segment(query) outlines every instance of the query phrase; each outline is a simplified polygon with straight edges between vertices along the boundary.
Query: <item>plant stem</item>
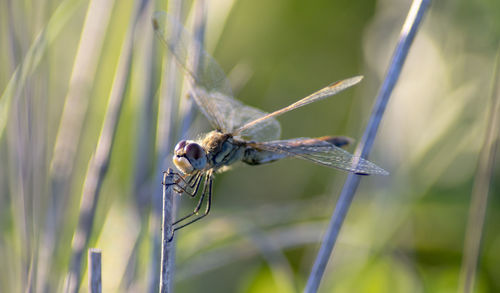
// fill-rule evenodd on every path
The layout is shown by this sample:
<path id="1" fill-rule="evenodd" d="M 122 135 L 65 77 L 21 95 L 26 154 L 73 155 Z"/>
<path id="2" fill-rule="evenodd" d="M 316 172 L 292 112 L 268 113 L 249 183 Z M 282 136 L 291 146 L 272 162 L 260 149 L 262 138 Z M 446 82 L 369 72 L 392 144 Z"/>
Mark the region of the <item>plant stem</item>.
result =
<path id="1" fill-rule="evenodd" d="M 151 250 L 149 266 L 148 293 L 155 293 L 159 291 L 160 275 L 161 240 L 162 202 L 162 198 L 157 188 L 162 178 L 160 177 L 163 171 L 167 169 L 169 165 L 169 155 L 173 140 L 178 104 L 179 91 L 178 86 L 179 77 L 176 71 L 174 59 L 164 57 L 162 69 L 158 103 L 158 114 L 156 138 L 156 143 L 155 147 L 156 151 L 156 164 L 154 172 L 151 190 L 152 190 L 150 222 L 149 229 L 151 245 Z M 168 9 L 173 15 L 180 16 L 184 6 L 184 2 L 177 0 L 173 0 L 168 2 Z M 173 258 L 168 258 L 168 262 L 173 262 Z M 172 252 L 176 248 L 170 247 Z"/>
<path id="2" fill-rule="evenodd" d="M 160 292 L 163 293 L 171 292 L 171 284 L 172 278 L 170 277 L 173 267 L 169 264 L 171 263 L 170 258 L 169 249 L 171 241 L 171 237 L 172 229 L 171 225 L 173 218 L 172 219 L 173 211 L 173 190 L 171 187 L 172 185 L 165 184 L 171 181 L 173 170 L 169 168 L 164 174 L 163 183 L 163 194 L 162 217 L 162 236 L 161 259 L 161 269 L 159 289 Z"/>
<path id="3" fill-rule="evenodd" d="M 101 270 L 102 272 L 101 265 L 101 249 L 90 248 L 88 252 L 88 263 L 89 285 L 89 293 L 102 293 L 102 283 Z"/>
<path id="4" fill-rule="evenodd" d="M 498 144 L 498 140 L 500 120 L 500 84 L 499 80 L 500 62 L 500 48 L 499 48 L 496 59 L 492 82 L 491 97 L 491 104 L 489 108 L 486 132 L 480 155 L 471 197 L 471 201 L 466 231 L 461 271 L 459 282 L 459 288 L 458 292 L 473 292 L 479 256 L 488 198 L 490 185 L 493 173 L 496 152 Z"/>
<path id="5" fill-rule="evenodd" d="M 135 8 L 125 41 L 124 41 L 118 66 L 110 96 L 104 122 L 96 149 L 96 151 L 90 162 L 85 179 L 82 195 L 77 229 L 73 237 L 72 246 L 72 255 L 68 275 L 65 282 L 65 288 L 66 292 L 78 292 L 80 283 L 83 252 L 89 243 L 101 187 L 108 168 L 112 149 L 126 89 L 130 75 L 130 68 L 135 28 L 140 15 L 144 8 L 146 0 L 137 0 Z"/>
<path id="6" fill-rule="evenodd" d="M 64 101 L 64 106 L 58 129 L 49 171 L 50 185 L 50 192 L 45 217 L 42 254 L 40 263 L 41 271 L 39 278 L 46 283 L 42 286 L 48 291 L 54 291 L 48 277 L 50 272 L 56 269 L 57 260 L 54 256 L 54 251 L 58 251 L 59 236 L 61 225 L 65 222 L 63 214 L 69 202 L 69 192 L 76 156 L 91 95 L 91 91 L 98 66 L 99 58 L 105 38 L 106 32 L 111 14 L 114 1 L 107 0 L 105 1 L 91 1 L 88 7 L 86 18 L 81 34 L 79 45 L 73 66 L 67 94 Z"/>
<path id="7" fill-rule="evenodd" d="M 405 60 L 423 17 L 429 5 L 430 0 L 414 0 L 400 34 L 399 40 L 391 60 L 387 74 L 377 96 L 376 102 L 363 136 L 357 147 L 355 154 L 361 157 L 366 158 L 372 147 L 379 126 L 392 91 L 396 84 L 400 75 Z M 310 293 L 317 292 L 327 264 L 339 234 L 341 227 L 361 179 L 360 175 L 349 174 L 339 198 L 322 243 L 314 264 L 304 291 Z"/>
<path id="8" fill-rule="evenodd" d="M 173 56 L 167 60 L 165 65 L 166 79 L 163 81 L 165 89 L 160 98 L 157 141 L 157 160 L 160 162 L 157 167 L 155 174 L 160 174 L 170 165 L 170 157 L 166 156 L 171 152 L 171 146 L 173 145 L 174 113 L 179 108 L 177 102 L 180 94 L 177 88 L 178 74 L 178 68 Z M 158 261 L 160 254 L 160 243 L 159 226 L 160 218 L 162 214 L 159 195 L 153 194 L 153 209 L 151 219 L 153 249 L 151 257 L 151 271 L 148 292 L 157 292 L 160 281 L 160 276 L 164 274 L 159 272 L 160 267 Z M 199 42 L 203 43 L 206 21 L 205 1 L 201 1 L 194 2 L 195 16 L 194 34 Z M 186 138 L 190 125 L 194 118 L 194 103 L 185 99 L 183 101 L 184 110 L 181 114 L 180 132 L 177 137 Z M 175 271 L 175 238 L 169 246 L 169 255 L 166 259 L 168 270 L 167 277 L 171 280 L 166 280 L 170 285 L 169 290 L 172 290 L 172 281 Z M 178 19 L 184 5 L 182 1 L 176 0 L 169 3 L 169 13 Z M 175 217 L 175 201 L 171 212 L 172 218 Z M 199 56 L 195 56 L 196 64 L 192 65 L 197 67 Z M 157 184 L 160 180 L 155 180 L 153 184 Z M 165 230 L 165 224 L 161 229 Z"/>

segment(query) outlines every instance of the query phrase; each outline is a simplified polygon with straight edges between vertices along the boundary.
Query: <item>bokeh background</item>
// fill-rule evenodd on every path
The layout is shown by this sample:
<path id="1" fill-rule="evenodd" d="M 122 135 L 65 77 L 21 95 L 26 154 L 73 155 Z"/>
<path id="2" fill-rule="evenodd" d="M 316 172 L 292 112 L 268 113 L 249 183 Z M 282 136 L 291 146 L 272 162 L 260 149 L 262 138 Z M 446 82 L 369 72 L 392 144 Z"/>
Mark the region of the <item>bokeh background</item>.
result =
<path id="1" fill-rule="evenodd" d="M 71 256 L 71 242 L 77 223 L 83 186 L 91 158 L 95 152 L 111 95 L 124 97 L 108 165 L 100 191 L 90 244 L 103 250 L 103 288 L 105 292 L 144 292 L 150 290 L 152 249 L 151 234 L 156 230 L 150 199 L 161 194 L 161 162 L 171 157 L 158 157 L 158 147 L 165 144 L 171 149 L 182 131 L 186 95 L 171 103 L 169 115 L 160 115 L 165 50 L 153 34 L 150 18 L 154 11 L 168 9 L 164 1 L 105 0 L 23 1 L 1 0 L 0 5 L 0 169 L 0 292 L 61 292 Z M 388 170 L 392 175 L 363 177 L 320 288 L 320 292 L 457 292 L 472 188 L 487 123 L 496 54 L 500 38 L 500 1 L 434 0 L 413 45 L 382 122 L 370 160 Z M 189 29 L 197 5 L 204 5 L 206 13 L 206 47 L 229 76 L 238 100 L 266 111 L 276 110 L 334 81 L 357 75 L 365 75 L 363 82 L 344 93 L 279 117 L 283 138 L 340 134 L 360 140 L 411 1 L 386 0 L 374 1 L 224 0 L 182 1 L 181 13 Z M 296 159 L 258 167 L 240 166 L 216 176 L 212 211 L 208 218 L 176 233 L 175 291 L 179 292 L 295 292 L 303 289 L 346 174 Z M 482 243 L 475 292 L 500 292 L 500 167 L 496 159 L 484 225 Z M 196 201 L 183 197 L 179 202 L 179 214 L 188 213 Z M 193 119 L 190 135 L 207 129 L 203 117 Z M 126 44 L 131 44 L 130 66 L 119 66 L 120 58 L 125 58 Z M 58 135 L 64 110 L 68 115 L 67 133 Z M 158 133 L 168 122 L 169 136 Z M 121 87 L 115 76 L 127 76 Z M 80 290 L 87 290 L 85 275 Z"/>

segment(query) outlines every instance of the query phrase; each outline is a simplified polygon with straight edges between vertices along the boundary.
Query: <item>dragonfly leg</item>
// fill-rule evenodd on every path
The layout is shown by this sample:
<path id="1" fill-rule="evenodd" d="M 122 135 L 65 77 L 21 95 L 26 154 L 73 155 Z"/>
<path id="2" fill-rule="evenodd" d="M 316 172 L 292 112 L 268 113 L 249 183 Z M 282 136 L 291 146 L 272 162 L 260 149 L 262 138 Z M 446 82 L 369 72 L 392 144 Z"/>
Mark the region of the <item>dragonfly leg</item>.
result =
<path id="1" fill-rule="evenodd" d="M 169 186 L 173 186 L 174 191 L 178 193 L 182 193 L 183 192 L 179 190 L 179 186 L 182 184 L 187 184 L 187 183 L 184 176 L 178 173 L 173 171 L 169 167 L 168 171 L 164 171 L 164 179 L 162 182 L 163 185 Z M 166 174 L 171 175 L 171 179 L 167 182 L 165 178 L 167 178 Z M 189 182 L 192 179 L 190 178 Z"/>
<path id="2" fill-rule="evenodd" d="M 189 218 L 197 214 L 202 205 L 206 195 L 207 184 L 208 176 L 205 179 L 203 191 L 198 201 L 197 205 L 193 211 L 189 214 L 175 221 L 172 225 L 176 225 Z"/>
<path id="3" fill-rule="evenodd" d="M 173 225 L 179 225 L 173 228 L 171 236 L 168 241 L 171 241 L 173 238 L 174 232 L 191 224 L 198 221 L 208 215 L 210 211 L 212 198 L 212 175 L 211 173 L 206 176 L 204 184 L 203 192 L 197 205 L 193 212 L 183 217 L 172 224 Z M 197 215 L 200 210 L 206 195 L 207 201 L 206 208 L 203 214 L 181 225 L 178 224 L 195 215 Z"/>
<path id="4" fill-rule="evenodd" d="M 196 182 L 202 175 L 202 173 L 201 172 L 197 172 L 195 175 L 191 176 L 187 183 L 190 188 L 192 188 L 197 184 Z"/>
<path id="5" fill-rule="evenodd" d="M 188 182 L 185 186 L 177 185 L 176 184 L 177 189 L 173 189 L 180 194 L 184 193 L 192 198 L 195 197 L 198 191 L 203 175 L 200 171 L 199 173 L 191 177 Z"/>
<path id="6" fill-rule="evenodd" d="M 190 176 L 189 175 L 181 176 L 180 177 L 183 182 L 185 186 L 185 187 L 189 187 L 192 188 L 196 182 L 195 178 L 201 174 L 199 172 L 195 174 Z M 186 182 L 186 177 L 187 179 L 189 176 L 189 178 Z M 179 182 L 180 184 L 180 181 Z"/>
<path id="7" fill-rule="evenodd" d="M 203 175 L 200 171 L 195 174 L 190 176 L 187 175 L 183 176 L 178 173 L 173 173 L 172 175 L 177 177 L 171 182 L 164 182 L 161 184 L 168 185 L 173 185 L 174 191 L 180 194 L 185 193 L 191 197 L 195 197 L 199 187 Z"/>
<path id="8" fill-rule="evenodd" d="M 173 176 L 174 178 L 175 176 L 178 178 L 171 180 L 173 182 L 168 182 L 162 181 L 162 184 L 165 185 L 177 185 L 181 184 L 181 182 L 186 185 L 191 185 L 195 177 L 200 175 L 200 172 L 190 175 L 183 175 L 177 172 L 175 172 L 170 169 L 167 171 L 162 172 L 165 174 L 166 173 Z M 189 178 L 187 181 L 186 178 Z"/>

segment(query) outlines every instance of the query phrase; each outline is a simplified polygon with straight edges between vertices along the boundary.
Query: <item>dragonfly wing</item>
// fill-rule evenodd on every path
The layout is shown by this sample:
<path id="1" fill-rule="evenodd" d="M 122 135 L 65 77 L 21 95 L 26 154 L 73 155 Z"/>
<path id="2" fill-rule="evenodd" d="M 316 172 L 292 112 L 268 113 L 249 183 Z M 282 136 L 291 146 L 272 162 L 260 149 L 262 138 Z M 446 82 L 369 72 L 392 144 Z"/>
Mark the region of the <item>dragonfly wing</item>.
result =
<path id="1" fill-rule="evenodd" d="M 165 12 L 160 11 L 155 13 L 153 17 L 153 26 L 158 37 L 169 50 L 187 74 L 192 86 L 193 97 L 200 110 L 209 121 L 213 127 L 224 132 L 232 133 L 236 129 L 249 122 L 268 114 L 255 108 L 245 105 L 234 99 L 229 81 L 221 68 L 217 63 L 203 48 L 202 44 L 194 38 L 190 34 L 176 18 Z M 274 119 L 269 119 L 255 128 L 237 134 L 248 139 L 261 141 L 279 139 L 281 129 L 278 121 Z M 194 60 L 189 60 L 190 56 L 196 56 L 198 60 L 196 70 L 189 64 L 194 64 Z"/>
<path id="2" fill-rule="evenodd" d="M 245 105 L 238 101 L 230 98 L 220 93 L 214 92 L 210 94 L 202 93 L 206 96 L 210 98 L 212 104 L 217 105 L 217 110 L 224 119 L 225 131 L 232 133 L 233 130 L 250 121 L 254 120 L 267 114 L 267 113 L 253 107 Z M 248 130 L 237 135 L 248 140 L 261 141 L 265 141 L 278 139 L 280 137 L 281 127 L 278 121 L 274 118 L 268 120 L 254 128 Z"/>
<path id="3" fill-rule="evenodd" d="M 224 102 L 231 104 L 240 103 L 232 99 L 232 92 L 231 87 L 223 71 L 217 63 L 203 48 L 202 44 L 196 39 L 191 36 L 180 22 L 174 17 L 162 11 L 154 13 L 153 20 L 153 25 L 156 35 L 172 54 L 177 62 L 185 71 L 193 89 L 193 97 L 200 110 L 207 118 L 214 128 L 224 131 L 229 131 L 223 114 L 228 109 L 221 109 L 221 104 L 212 98 L 213 95 L 224 96 Z"/>
<path id="4" fill-rule="evenodd" d="M 338 147 L 326 141 L 313 138 L 298 138 L 294 139 L 254 143 L 248 144 L 257 149 L 280 153 L 285 153 L 289 156 L 307 160 L 325 166 L 340 169 L 346 171 L 363 175 L 388 175 L 388 172 L 371 162 L 360 157 L 357 157 Z"/>
<path id="5" fill-rule="evenodd" d="M 214 128 L 229 133 L 247 123 L 260 117 L 266 116 L 268 114 L 257 109 L 243 104 L 233 98 L 231 87 L 223 71 L 217 63 L 203 48 L 202 44 L 190 35 L 178 20 L 165 12 L 156 12 L 153 18 L 153 26 L 158 37 L 174 56 L 186 73 L 191 82 L 192 90 L 194 99 L 201 111 L 207 118 Z M 278 139 L 281 131 L 279 123 L 276 119 L 270 119 L 258 127 L 238 134 L 248 139 L 260 141 Z M 199 61 L 195 72 L 189 64 L 195 64 L 189 59 L 191 55 L 197 56 Z"/>
<path id="6" fill-rule="evenodd" d="M 257 126 L 262 123 L 265 123 L 266 120 L 276 117 L 285 113 L 306 105 L 326 98 L 336 94 L 358 83 L 362 80 L 363 76 L 354 77 L 338 81 L 333 83 L 290 105 L 279 110 L 273 112 L 269 114 L 264 115 L 258 118 L 243 125 L 235 131 L 236 134 L 251 131 L 250 129 Z"/>
<path id="7" fill-rule="evenodd" d="M 247 140 L 256 141 L 263 141 L 276 140 L 280 138 L 281 132 L 281 128 L 280 124 L 277 120 L 273 118 L 266 121 L 255 127 L 239 133 L 237 135 Z M 231 122 L 231 132 L 241 126 L 260 117 L 265 116 L 267 113 L 255 108 L 250 106 L 243 105 L 239 108 L 235 108 L 230 113 L 229 111 L 227 116 Z"/>

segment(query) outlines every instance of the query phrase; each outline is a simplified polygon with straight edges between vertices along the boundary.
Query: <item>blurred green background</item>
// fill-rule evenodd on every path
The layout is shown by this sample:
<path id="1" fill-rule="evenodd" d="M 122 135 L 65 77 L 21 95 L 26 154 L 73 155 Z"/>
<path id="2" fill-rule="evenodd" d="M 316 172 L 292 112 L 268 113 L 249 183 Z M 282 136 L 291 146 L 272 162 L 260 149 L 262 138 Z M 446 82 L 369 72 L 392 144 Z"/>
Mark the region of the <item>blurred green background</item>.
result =
<path id="1" fill-rule="evenodd" d="M 151 272 L 150 197 L 161 194 L 159 167 L 164 158 L 157 158 L 158 124 L 172 121 L 170 148 L 176 143 L 181 121 L 183 103 L 174 102 L 170 117 L 157 117 L 164 50 L 153 34 L 150 18 L 154 11 L 168 9 L 163 1 L 20 1 L 4 0 L 0 2 L 0 163 L 0 292 L 61 292 L 71 256 L 71 241 L 77 222 L 83 183 L 91 157 L 95 152 L 116 75 L 125 70 L 129 76 L 124 88 L 124 99 L 108 168 L 100 194 L 90 245 L 103 250 L 103 288 L 105 292 L 147 292 Z M 319 292 L 457 292 L 470 199 L 479 153 L 485 134 L 495 56 L 500 41 L 500 2 L 496 0 L 464 1 L 434 1 L 417 36 L 384 117 L 370 160 L 389 171 L 392 175 L 363 177 L 326 272 Z M 239 100 L 268 112 L 283 107 L 337 80 L 363 74 L 364 82 L 334 97 L 281 116 L 282 138 L 309 137 L 338 134 L 360 139 L 411 2 L 405 1 L 206 0 L 206 47 L 229 76 Z M 241 166 L 216 176 L 212 212 L 206 219 L 176 233 L 175 292 L 295 292 L 303 289 L 346 174 L 299 160 L 289 160 L 258 167 Z M 496 159 L 484 227 L 481 252 L 477 274 L 476 292 L 500 292 L 500 171 Z M 61 142 L 74 151 L 67 169 L 57 169 L 57 160 L 69 159 L 55 146 L 63 110 L 72 105 L 80 115 L 69 111 L 73 130 Z M 132 36 L 131 65 L 123 69 L 118 66 L 128 36 Z M 193 7 L 201 1 L 182 1 L 182 15 L 191 21 Z M 182 196 L 178 214 L 184 214 L 194 207 L 195 201 Z M 205 120 L 195 119 L 192 134 L 196 134 Z M 147 3 L 142 13 L 134 20 L 141 3 Z M 62 173 L 62 183 L 54 184 L 53 177 Z M 67 105 L 70 95 L 78 102 Z M 88 290 L 84 277 L 81 290 Z"/>

